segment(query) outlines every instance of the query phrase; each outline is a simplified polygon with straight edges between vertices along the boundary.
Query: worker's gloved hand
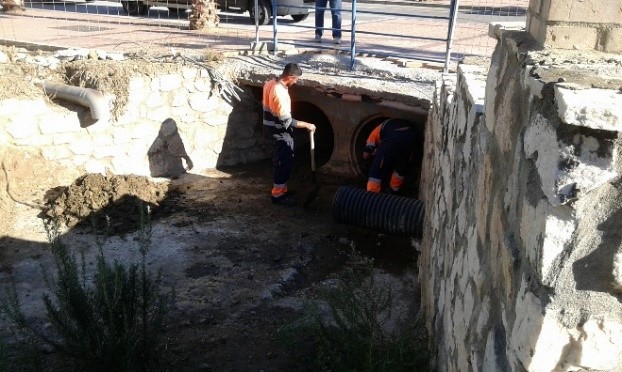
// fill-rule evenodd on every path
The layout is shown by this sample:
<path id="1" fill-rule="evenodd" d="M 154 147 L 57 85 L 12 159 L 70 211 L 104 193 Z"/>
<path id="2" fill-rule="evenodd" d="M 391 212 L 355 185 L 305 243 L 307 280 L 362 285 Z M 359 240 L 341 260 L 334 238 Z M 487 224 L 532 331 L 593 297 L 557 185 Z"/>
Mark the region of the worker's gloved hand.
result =
<path id="1" fill-rule="evenodd" d="M 370 153 L 365 151 L 363 153 L 363 159 L 367 160 L 370 156 Z"/>

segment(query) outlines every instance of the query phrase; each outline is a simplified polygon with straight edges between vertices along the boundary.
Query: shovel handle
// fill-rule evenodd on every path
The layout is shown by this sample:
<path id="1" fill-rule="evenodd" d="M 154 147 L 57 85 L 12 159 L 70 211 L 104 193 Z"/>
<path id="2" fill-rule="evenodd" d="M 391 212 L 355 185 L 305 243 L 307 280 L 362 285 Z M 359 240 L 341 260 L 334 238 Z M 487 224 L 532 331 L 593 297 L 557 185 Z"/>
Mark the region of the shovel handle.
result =
<path id="1" fill-rule="evenodd" d="M 311 166 L 311 170 L 314 172 L 316 168 L 315 163 L 315 146 L 314 135 L 314 131 L 309 131 L 310 137 L 310 150 Z"/>

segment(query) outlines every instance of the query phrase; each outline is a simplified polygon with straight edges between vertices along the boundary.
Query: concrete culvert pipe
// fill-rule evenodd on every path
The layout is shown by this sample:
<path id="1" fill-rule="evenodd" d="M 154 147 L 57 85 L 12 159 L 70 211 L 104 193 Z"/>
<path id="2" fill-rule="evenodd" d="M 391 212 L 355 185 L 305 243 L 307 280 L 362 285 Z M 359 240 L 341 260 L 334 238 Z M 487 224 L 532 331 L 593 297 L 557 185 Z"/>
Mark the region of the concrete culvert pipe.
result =
<path id="1" fill-rule="evenodd" d="M 109 110 L 107 102 L 102 93 L 94 89 L 77 87 L 61 84 L 43 82 L 42 86 L 46 94 L 52 97 L 56 97 L 62 99 L 78 104 L 85 107 L 89 107 L 91 116 L 95 121 L 109 116 Z"/>
<path id="2" fill-rule="evenodd" d="M 402 236 L 407 236 L 421 238 L 424 213 L 423 201 L 415 199 L 381 193 L 368 192 L 365 190 L 346 186 L 342 186 L 337 191 L 333 199 L 333 218 L 338 222 L 367 228 L 379 232 Z"/>

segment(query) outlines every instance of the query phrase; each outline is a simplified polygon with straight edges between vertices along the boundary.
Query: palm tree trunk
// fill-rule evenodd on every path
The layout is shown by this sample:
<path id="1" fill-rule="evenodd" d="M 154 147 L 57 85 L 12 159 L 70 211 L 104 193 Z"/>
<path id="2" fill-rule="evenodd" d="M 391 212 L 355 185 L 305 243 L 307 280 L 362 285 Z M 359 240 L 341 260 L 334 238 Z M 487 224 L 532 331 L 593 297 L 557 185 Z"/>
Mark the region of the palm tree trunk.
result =
<path id="1" fill-rule="evenodd" d="M 21 11 L 25 10 L 22 0 L 0 0 L 0 4 L 2 7 L 2 12 Z"/>
<path id="2" fill-rule="evenodd" d="M 218 27 L 219 23 L 219 18 L 216 3 L 212 0 L 192 0 L 191 13 L 189 18 L 190 24 L 190 30 L 202 30 L 207 28 Z"/>

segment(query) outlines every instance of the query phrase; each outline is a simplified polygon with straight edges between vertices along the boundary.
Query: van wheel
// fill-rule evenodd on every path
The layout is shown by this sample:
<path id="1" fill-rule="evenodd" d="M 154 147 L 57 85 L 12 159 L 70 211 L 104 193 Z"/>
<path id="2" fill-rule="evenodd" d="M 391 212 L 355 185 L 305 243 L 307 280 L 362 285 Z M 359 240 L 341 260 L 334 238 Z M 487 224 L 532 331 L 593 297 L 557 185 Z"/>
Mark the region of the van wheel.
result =
<path id="1" fill-rule="evenodd" d="M 149 8 L 149 6 L 144 4 L 142 1 L 125 1 L 121 3 L 123 8 L 127 13 L 128 15 L 135 16 L 144 15 L 148 12 Z"/>
<path id="2" fill-rule="evenodd" d="M 272 17 L 272 7 L 269 0 L 258 0 L 258 25 L 267 25 Z M 251 21 L 255 25 L 255 5 L 254 0 L 249 1 L 249 10 Z"/>
<path id="3" fill-rule="evenodd" d="M 301 14 L 291 15 L 291 16 L 295 23 L 296 22 L 301 22 L 307 19 L 309 15 L 309 13 L 304 13 L 306 14 Z"/>

